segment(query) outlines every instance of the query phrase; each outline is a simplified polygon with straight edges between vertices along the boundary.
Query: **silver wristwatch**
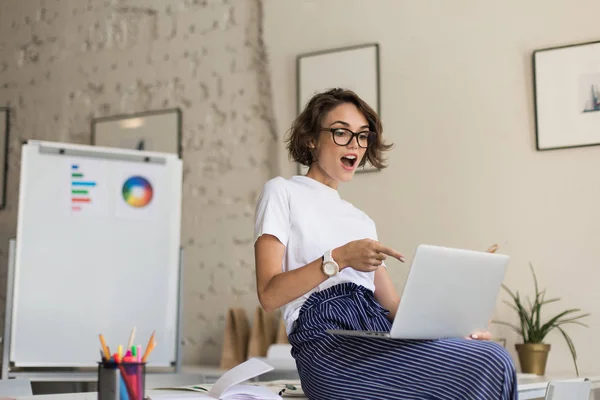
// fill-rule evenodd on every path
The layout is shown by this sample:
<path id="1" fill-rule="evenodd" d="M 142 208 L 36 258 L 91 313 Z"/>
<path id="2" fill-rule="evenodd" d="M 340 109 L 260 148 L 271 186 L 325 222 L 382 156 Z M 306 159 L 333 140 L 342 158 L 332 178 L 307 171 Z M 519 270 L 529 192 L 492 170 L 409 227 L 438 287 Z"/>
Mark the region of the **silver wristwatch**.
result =
<path id="1" fill-rule="evenodd" d="M 323 273 L 329 277 L 333 277 L 339 273 L 339 265 L 335 261 L 332 256 L 332 250 L 328 250 L 324 255 L 322 258 L 322 265 L 321 270 L 322 268 Z"/>

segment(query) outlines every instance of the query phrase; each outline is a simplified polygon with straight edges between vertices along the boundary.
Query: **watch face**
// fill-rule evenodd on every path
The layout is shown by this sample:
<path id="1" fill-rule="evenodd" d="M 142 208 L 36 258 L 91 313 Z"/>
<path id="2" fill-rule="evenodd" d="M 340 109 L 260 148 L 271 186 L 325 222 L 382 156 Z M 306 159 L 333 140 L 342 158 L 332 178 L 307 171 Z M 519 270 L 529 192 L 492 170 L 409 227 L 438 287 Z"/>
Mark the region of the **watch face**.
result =
<path id="1" fill-rule="evenodd" d="M 323 267 L 324 271 L 326 275 L 331 276 L 335 274 L 336 273 L 336 269 L 334 264 L 332 263 L 326 262 Z"/>

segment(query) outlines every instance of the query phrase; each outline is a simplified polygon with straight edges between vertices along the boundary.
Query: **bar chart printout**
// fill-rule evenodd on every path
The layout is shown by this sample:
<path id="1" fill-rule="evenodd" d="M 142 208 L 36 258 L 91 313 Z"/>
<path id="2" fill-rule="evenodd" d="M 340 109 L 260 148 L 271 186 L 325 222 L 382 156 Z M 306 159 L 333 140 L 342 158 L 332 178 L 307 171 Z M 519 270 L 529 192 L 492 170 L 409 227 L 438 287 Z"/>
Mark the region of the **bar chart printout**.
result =
<path id="1" fill-rule="evenodd" d="M 77 163 L 73 162 L 69 163 L 70 183 L 69 204 L 70 210 L 72 215 L 104 216 L 108 215 L 108 208 L 106 181 L 106 174 L 102 165 L 92 161 L 88 161 L 84 163 Z"/>

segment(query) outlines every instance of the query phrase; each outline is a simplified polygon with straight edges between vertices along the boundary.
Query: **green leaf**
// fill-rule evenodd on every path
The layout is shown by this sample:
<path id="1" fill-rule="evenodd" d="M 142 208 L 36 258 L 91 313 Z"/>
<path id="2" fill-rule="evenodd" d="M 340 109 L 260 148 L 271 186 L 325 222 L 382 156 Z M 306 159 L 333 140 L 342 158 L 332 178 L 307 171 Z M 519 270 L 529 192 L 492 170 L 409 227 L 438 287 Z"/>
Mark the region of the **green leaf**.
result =
<path id="1" fill-rule="evenodd" d="M 529 312 L 532 313 L 534 309 L 534 306 L 529 297 L 526 298 L 529 308 Z"/>
<path id="2" fill-rule="evenodd" d="M 533 276 L 535 292 L 537 298 L 538 293 L 539 295 L 538 284 L 535 272 L 531 263 L 530 261 L 529 265 Z"/>
<path id="3" fill-rule="evenodd" d="M 528 337 L 527 336 L 526 325 L 525 320 L 523 315 L 523 311 L 522 307 L 520 303 L 518 292 L 517 293 L 514 299 L 516 310 L 517 308 L 517 316 L 518 314 L 519 321 L 524 338 Z"/>
<path id="4" fill-rule="evenodd" d="M 559 321 L 553 325 L 556 327 L 557 327 L 561 325 L 568 324 L 576 324 L 582 326 L 590 328 L 589 327 L 587 324 L 582 323 L 578 321 Z"/>
<path id="5" fill-rule="evenodd" d="M 567 343 L 571 353 L 573 360 L 576 372 L 577 377 L 579 377 L 579 372 L 576 359 L 577 359 L 575 348 L 573 343 L 571 339 L 567 333 L 561 327 L 557 327 L 557 328 L 561 333 L 565 339 Z"/>
<path id="6" fill-rule="evenodd" d="M 504 290 L 508 292 L 510 296 L 514 299 L 516 299 L 516 295 L 504 284 L 501 284 L 501 286 Z"/>
<path id="7" fill-rule="evenodd" d="M 508 302 L 509 301 L 504 300 L 503 302 L 519 314 L 519 311 L 516 306 Z"/>
<path id="8" fill-rule="evenodd" d="M 543 325 L 541 329 L 548 332 L 552 329 L 554 324 L 558 320 L 562 317 L 568 314 L 581 311 L 579 310 L 581 309 L 569 309 L 560 313 L 551 319 Z"/>
<path id="9" fill-rule="evenodd" d="M 554 299 L 545 300 L 540 303 L 542 305 L 558 301 L 561 299 L 559 298 L 552 298 Z"/>
<path id="10" fill-rule="evenodd" d="M 538 298 L 536 298 L 535 315 L 536 315 L 535 320 L 535 324 L 536 330 L 539 330 L 540 324 L 541 305 L 538 300 L 539 300 L 539 296 Z"/>
<path id="11" fill-rule="evenodd" d="M 591 315 L 591 313 L 585 313 L 577 316 L 575 316 L 565 320 L 560 320 L 563 321 L 568 321 L 577 320 L 581 318 L 583 318 Z"/>
<path id="12" fill-rule="evenodd" d="M 539 331 L 540 327 L 540 310 L 541 306 L 539 304 L 540 300 L 540 296 L 544 297 L 545 290 L 540 293 L 539 289 L 536 275 L 533 267 L 530 261 L 529 265 L 533 278 L 534 282 L 535 296 L 535 307 L 532 307 L 532 315 L 531 317 L 534 322 L 536 331 Z"/>
<path id="13" fill-rule="evenodd" d="M 523 336 L 525 344 L 531 340 L 532 333 L 534 335 L 536 335 L 533 328 L 531 319 L 526 310 L 522 305 L 520 299 L 518 291 L 515 299 L 516 305 L 519 310 L 519 314 L 521 321 L 522 330 L 524 334 Z"/>

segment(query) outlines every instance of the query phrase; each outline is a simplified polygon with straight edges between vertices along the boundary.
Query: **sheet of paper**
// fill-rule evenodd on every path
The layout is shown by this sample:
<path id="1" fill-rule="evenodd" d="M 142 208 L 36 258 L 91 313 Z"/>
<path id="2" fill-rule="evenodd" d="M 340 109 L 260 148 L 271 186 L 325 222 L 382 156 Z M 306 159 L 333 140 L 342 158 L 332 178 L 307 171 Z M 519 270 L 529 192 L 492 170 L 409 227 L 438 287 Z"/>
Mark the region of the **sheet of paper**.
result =
<path id="1" fill-rule="evenodd" d="M 267 372 L 273 370 L 273 367 L 266 363 L 256 358 L 253 358 L 242 363 L 231 369 L 222 375 L 213 386 L 209 394 L 216 398 L 221 398 L 225 391 L 232 386 L 248 380 Z"/>
<path id="2" fill-rule="evenodd" d="M 173 388 L 169 388 L 172 390 L 181 390 L 181 393 L 167 393 L 155 394 L 150 397 L 153 400 L 177 400 L 181 399 L 185 400 L 200 399 L 225 399 L 229 400 L 244 399 L 281 400 L 279 395 L 265 386 L 260 386 L 242 383 L 274 369 L 272 366 L 258 359 L 250 359 L 226 372 L 215 382 L 207 393 L 202 392 L 212 385 L 196 385 Z M 185 394 L 184 390 L 191 391 Z"/>
<path id="3" fill-rule="evenodd" d="M 175 393 L 153 394 L 150 396 L 148 396 L 148 399 L 153 400 L 186 400 L 205 399 L 209 399 L 214 400 L 213 397 L 206 394 L 195 392 L 189 392 L 187 393 L 184 392 L 180 393 Z"/>
<path id="4" fill-rule="evenodd" d="M 221 399 L 250 399 L 273 400 L 277 400 L 282 398 L 276 393 L 274 393 L 265 387 L 258 386 L 245 384 L 237 384 L 227 389 L 223 394 Z"/>

